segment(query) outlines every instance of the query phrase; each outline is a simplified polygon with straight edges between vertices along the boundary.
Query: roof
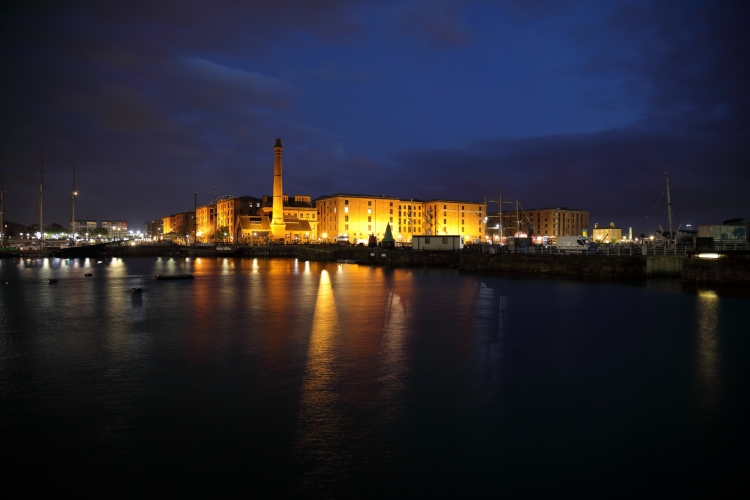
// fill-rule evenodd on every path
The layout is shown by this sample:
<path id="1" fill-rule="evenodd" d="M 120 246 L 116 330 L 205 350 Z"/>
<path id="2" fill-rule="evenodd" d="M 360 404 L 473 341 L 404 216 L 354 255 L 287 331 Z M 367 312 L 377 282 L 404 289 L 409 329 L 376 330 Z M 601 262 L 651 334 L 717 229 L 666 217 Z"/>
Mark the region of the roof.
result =
<path id="1" fill-rule="evenodd" d="M 423 200 L 415 198 L 404 198 L 382 195 L 359 194 L 345 193 L 336 193 L 329 195 L 322 195 L 312 201 L 324 200 L 324 199 L 344 197 L 349 198 L 358 198 L 385 199 L 404 202 L 425 203 L 442 202 L 453 203 L 476 204 L 485 204 L 483 202 L 464 200 L 457 200 L 437 199 Z"/>
<path id="2" fill-rule="evenodd" d="M 531 211 L 554 210 L 562 211 L 583 212 L 588 212 L 587 210 L 575 209 L 564 207 L 543 207 L 545 208 L 534 209 L 536 208 L 528 209 L 524 209 L 522 210 L 527 212 Z M 507 212 L 511 212 L 515 210 L 507 210 Z"/>
<path id="3" fill-rule="evenodd" d="M 290 219 L 285 219 L 285 230 L 288 231 L 311 232 L 311 227 L 308 221 L 304 220 Z"/>
<path id="4" fill-rule="evenodd" d="M 264 216 L 238 216 L 238 224 L 241 231 L 250 231 L 257 232 L 270 231 L 270 223 L 268 217 Z"/>

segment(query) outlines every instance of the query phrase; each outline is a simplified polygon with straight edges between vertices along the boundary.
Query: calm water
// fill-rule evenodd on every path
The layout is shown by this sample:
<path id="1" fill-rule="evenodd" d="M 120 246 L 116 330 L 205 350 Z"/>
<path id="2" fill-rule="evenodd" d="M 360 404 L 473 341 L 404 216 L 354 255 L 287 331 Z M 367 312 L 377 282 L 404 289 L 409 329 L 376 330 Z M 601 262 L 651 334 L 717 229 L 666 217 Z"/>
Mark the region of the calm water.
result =
<path id="1" fill-rule="evenodd" d="M 678 280 L 611 283 L 472 275 L 449 270 L 395 270 L 290 260 L 141 259 L 0 261 L 0 449 L 5 487 L 20 484 L 27 492 L 67 490 L 102 496 L 193 493 L 323 497 L 608 497 L 661 494 L 714 495 L 745 485 L 750 473 L 750 339 L 747 298 L 727 297 L 710 290 L 685 291 Z M 193 273 L 194 281 L 156 282 L 156 273 Z M 129 293 L 133 286 L 144 287 L 141 295 Z"/>

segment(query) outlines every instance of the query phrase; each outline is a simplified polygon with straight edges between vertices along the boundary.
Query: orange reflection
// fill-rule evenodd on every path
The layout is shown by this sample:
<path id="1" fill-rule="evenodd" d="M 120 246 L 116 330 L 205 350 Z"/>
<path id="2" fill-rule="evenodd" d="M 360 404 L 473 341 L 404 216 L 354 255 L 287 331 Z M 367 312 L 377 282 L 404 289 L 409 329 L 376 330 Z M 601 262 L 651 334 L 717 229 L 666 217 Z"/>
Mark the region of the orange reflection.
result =
<path id="1" fill-rule="evenodd" d="M 713 290 L 703 290 L 698 293 L 697 302 L 697 331 L 696 348 L 698 384 L 700 388 L 698 392 L 701 406 L 705 409 L 713 407 L 718 399 L 718 393 L 721 389 L 720 366 L 718 343 L 719 297 Z"/>

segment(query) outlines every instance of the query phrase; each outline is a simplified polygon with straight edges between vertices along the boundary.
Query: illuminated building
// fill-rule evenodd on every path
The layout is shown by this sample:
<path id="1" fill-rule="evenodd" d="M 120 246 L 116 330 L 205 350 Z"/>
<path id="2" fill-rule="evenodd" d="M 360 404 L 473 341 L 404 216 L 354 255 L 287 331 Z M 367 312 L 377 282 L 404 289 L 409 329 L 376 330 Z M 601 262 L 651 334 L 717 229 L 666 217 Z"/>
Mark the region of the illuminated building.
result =
<path id="1" fill-rule="evenodd" d="M 75 234 L 76 233 L 80 236 L 84 236 L 88 234 L 92 231 L 97 228 L 97 220 L 74 220 L 74 226 L 71 232 Z"/>
<path id="2" fill-rule="evenodd" d="M 243 196 L 239 197 L 223 197 L 217 200 L 216 205 L 216 236 L 223 230 L 226 230 L 229 241 L 234 241 L 236 237 L 235 232 L 237 221 L 240 216 L 244 216 L 259 215 L 261 200 L 257 198 L 249 196 Z"/>
<path id="3" fill-rule="evenodd" d="M 559 236 L 574 236 L 581 235 L 583 231 L 589 227 L 589 212 L 561 207 L 548 208 L 514 211 L 503 212 L 503 237 L 527 237 L 531 225 L 533 229 L 533 237 L 552 238 Z"/>
<path id="4" fill-rule="evenodd" d="M 426 232 L 416 234 L 435 235 L 460 235 L 464 237 L 464 242 L 484 241 L 486 233 L 486 204 L 478 202 L 445 200 L 433 200 L 424 202 L 424 207 L 426 216 Z"/>
<path id="5" fill-rule="evenodd" d="M 598 223 L 595 223 L 592 232 L 591 239 L 599 243 L 610 243 L 622 241 L 622 232 L 620 228 L 615 227 L 614 222 L 611 222 L 609 227 L 599 227 Z"/>
<path id="6" fill-rule="evenodd" d="M 426 201 L 401 199 L 393 197 L 338 193 L 317 198 L 315 202 L 320 218 L 318 230 L 321 239 L 330 241 L 346 239 L 353 243 L 366 242 L 370 235 L 374 235 L 380 240 L 384 235 L 387 225 L 390 224 L 396 241 L 410 242 L 413 235 L 434 234 L 463 235 L 466 242 L 484 238 L 484 219 L 487 207 L 482 203 L 441 200 Z"/>
<path id="7" fill-rule="evenodd" d="M 111 239 L 119 239 L 127 234 L 127 221 L 121 220 L 114 220 L 104 221 L 103 219 L 101 226 L 104 230 L 105 228 L 108 232 L 108 237 Z"/>
<path id="8" fill-rule="evenodd" d="M 214 238 L 216 227 L 216 204 L 213 203 L 196 208 L 196 222 L 197 226 L 196 237 L 198 242 L 211 242 Z"/>

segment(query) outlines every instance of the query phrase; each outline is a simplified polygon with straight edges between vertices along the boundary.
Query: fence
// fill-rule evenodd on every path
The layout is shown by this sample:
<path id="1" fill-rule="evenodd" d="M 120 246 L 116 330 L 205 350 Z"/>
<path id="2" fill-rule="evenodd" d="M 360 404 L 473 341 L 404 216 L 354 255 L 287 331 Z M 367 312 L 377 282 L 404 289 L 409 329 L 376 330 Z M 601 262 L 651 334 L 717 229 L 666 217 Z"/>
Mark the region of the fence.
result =
<path id="1" fill-rule="evenodd" d="M 596 246 L 596 251 L 574 251 L 562 249 L 552 246 L 540 246 L 518 247 L 511 249 L 503 249 L 501 253 L 530 254 L 567 255 L 592 255 L 625 256 L 662 255 L 687 255 L 687 253 L 693 251 L 694 247 L 688 245 L 656 246 L 616 245 L 612 246 L 606 245 Z"/>

